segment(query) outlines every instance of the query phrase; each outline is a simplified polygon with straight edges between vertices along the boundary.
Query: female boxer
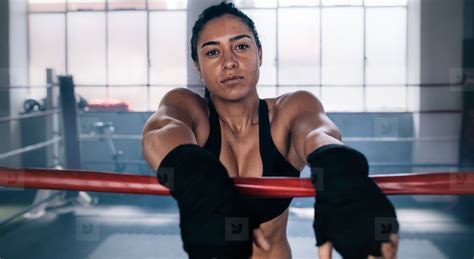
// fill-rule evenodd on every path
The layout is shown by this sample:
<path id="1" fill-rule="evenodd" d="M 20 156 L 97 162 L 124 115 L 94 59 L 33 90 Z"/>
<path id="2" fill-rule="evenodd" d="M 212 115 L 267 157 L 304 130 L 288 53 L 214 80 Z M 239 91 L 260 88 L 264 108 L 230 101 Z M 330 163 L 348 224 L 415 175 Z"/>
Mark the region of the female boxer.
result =
<path id="1" fill-rule="evenodd" d="M 172 90 L 164 96 L 156 113 L 152 115 L 145 125 L 142 142 L 144 157 L 150 166 L 156 170 L 160 182 L 170 188 L 180 210 L 180 226 L 184 249 L 191 258 L 291 258 L 291 251 L 286 234 L 288 211 L 291 199 L 263 199 L 240 197 L 229 177 L 263 177 L 272 176 L 297 177 L 305 165 L 312 167 L 314 186 L 324 185 L 317 197 L 314 226 L 320 258 L 330 258 L 333 246 L 346 258 L 366 258 L 373 255 L 394 258 L 397 248 L 397 237 L 398 225 L 393 207 L 368 176 L 367 161 L 361 153 L 342 144 L 339 129 L 328 119 L 319 100 L 309 92 L 299 91 L 274 98 L 260 99 L 256 90 L 263 53 L 262 47 L 253 21 L 232 4 L 222 3 L 204 10 L 194 25 L 191 43 L 191 52 L 197 72 L 206 88 L 205 98 L 183 88 Z M 377 218 L 393 219 L 388 238 L 382 240 L 374 236 Z"/>

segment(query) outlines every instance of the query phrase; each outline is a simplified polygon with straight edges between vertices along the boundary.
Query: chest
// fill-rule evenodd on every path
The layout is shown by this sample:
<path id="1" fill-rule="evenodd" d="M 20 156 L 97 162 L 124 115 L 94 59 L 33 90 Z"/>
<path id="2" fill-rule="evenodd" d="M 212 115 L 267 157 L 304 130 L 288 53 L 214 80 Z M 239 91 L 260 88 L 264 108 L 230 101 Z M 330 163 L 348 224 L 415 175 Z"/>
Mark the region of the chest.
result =
<path id="1" fill-rule="evenodd" d="M 273 109 L 275 106 L 275 101 L 269 98 L 268 103 L 268 113 L 267 122 L 264 126 L 260 127 L 260 121 L 256 122 L 254 126 L 243 134 L 236 135 L 228 129 L 226 130 L 221 121 L 217 119 L 217 115 L 211 113 L 212 109 L 207 110 L 207 116 L 203 116 L 200 124 L 194 128 L 198 145 L 209 148 L 212 152 L 219 153 L 219 159 L 228 171 L 229 176 L 234 177 L 261 177 L 263 174 L 263 168 L 262 153 L 265 157 L 265 168 L 276 169 L 271 167 L 277 164 L 271 162 L 276 160 L 286 160 L 284 164 L 288 167 L 288 163 L 299 171 L 303 169 L 305 165 L 304 160 L 300 159 L 292 142 L 289 119 L 277 109 Z M 274 155 L 269 159 L 268 154 Z M 261 134 L 259 133 L 261 127 L 263 129 Z M 293 171 L 286 167 L 284 170 L 288 170 Z M 261 135 L 265 140 L 260 139 Z M 261 150 L 261 144 L 264 150 Z"/>
<path id="2" fill-rule="evenodd" d="M 229 132 L 224 128 L 221 127 L 221 146 L 219 159 L 226 168 L 230 177 L 257 177 L 262 176 L 263 168 L 263 162 L 260 155 L 260 151 L 258 129 L 258 125 L 244 135 L 236 135 Z"/>
<path id="3" fill-rule="evenodd" d="M 274 148 L 270 147 L 260 146 L 260 130 L 258 124 L 254 126 L 244 135 L 236 135 L 231 132 L 221 125 L 221 144 L 219 160 L 223 163 L 231 177 L 261 177 L 263 174 L 263 169 L 262 152 L 275 152 L 275 150 L 281 154 L 282 159 L 285 159 L 296 168 L 302 167 L 302 166 L 292 146 L 289 130 L 283 125 L 279 125 L 277 120 L 272 120 L 270 126 L 270 132 L 264 132 L 263 134 L 272 134 L 269 136 L 265 136 L 271 138 Z"/>

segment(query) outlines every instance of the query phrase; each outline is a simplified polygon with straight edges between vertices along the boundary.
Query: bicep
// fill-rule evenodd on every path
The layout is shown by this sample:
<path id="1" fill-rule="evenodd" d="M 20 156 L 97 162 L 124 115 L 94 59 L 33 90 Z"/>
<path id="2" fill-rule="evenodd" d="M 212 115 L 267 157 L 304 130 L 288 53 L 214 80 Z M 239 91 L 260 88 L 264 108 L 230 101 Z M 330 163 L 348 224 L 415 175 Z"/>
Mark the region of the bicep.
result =
<path id="1" fill-rule="evenodd" d="M 182 90 L 176 90 L 165 95 L 158 109 L 148 120 L 145 124 L 142 137 L 142 149 L 144 158 L 152 169 L 156 169 L 159 165 L 164 157 L 174 148 L 182 144 L 197 144 L 195 133 L 193 129 L 196 123 L 195 116 L 189 111 L 190 107 L 195 108 L 193 102 L 186 92 L 179 92 Z"/>
<path id="2" fill-rule="evenodd" d="M 193 106 L 193 103 L 190 104 L 188 100 L 193 99 L 191 95 L 188 90 L 179 88 L 169 91 L 162 99 L 159 105 L 158 109 L 147 121 L 144 128 L 144 132 L 158 128 L 162 127 L 168 123 L 175 120 L 184 123 L 192 128 L 193 124 L 193 118 L 188 111 L 189 110 L 188 106 Z"/>
<path id="3" fill-rule="evenodd" d="M 306 163 L 306 157 L 314 150 L 321 146 L 328 144 L 342 143 L 340 131 L 334 123 L 327 116 L 321 103 L 315 96 L 310 93 L 303 91 L 298 91 L 292 97 L 294 99 L 294 114 L 291 123 L 291 130 L 292 142 L 297 153 L 301 160 Z"/>

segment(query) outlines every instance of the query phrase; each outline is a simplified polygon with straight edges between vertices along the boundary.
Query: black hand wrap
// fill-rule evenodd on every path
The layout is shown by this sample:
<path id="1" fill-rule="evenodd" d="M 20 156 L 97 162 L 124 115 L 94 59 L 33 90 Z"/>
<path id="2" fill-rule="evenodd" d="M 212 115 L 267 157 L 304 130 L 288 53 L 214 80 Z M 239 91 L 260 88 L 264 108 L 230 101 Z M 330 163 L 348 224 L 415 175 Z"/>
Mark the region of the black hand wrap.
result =
<path id="1" fill-rule="evenodd" d="M 252 253 L 252 239 L 253 229 L 258 227 L 253 221 L 243 205 L 233 182 L 229 177 L 225 168 L 213 154 L 196 145 L 186 144 L 181 145 L 170 151 L 161 163 L 157 173 L 158 181 L 169 188 L 173 197 L 177 200 L 180 213 L 180 227 L 184 250 L 188 253 L 190 258 L 249 258 Z"/>
<path id="2" fill-rule="evenodd" d="M 331 144 L 322 147 L 312 152 L 307 159 L 311 166 L 311 176 L 313 184 L 317 190 L 314 221 L 313 226 L 317 241 L 317 246 L 321 246 L 327 241 L 331 241 L 335 249 L 345 258 L 365 258 L 369 255 L 381 256 L 380 248 L 383 241 L 389 241 L 390 233 L 398 233 L 399 227 L 394 207 L 374 182 L 368 176 L 368 162 L 364 155 L 356 150 L 343 145 Z"/>

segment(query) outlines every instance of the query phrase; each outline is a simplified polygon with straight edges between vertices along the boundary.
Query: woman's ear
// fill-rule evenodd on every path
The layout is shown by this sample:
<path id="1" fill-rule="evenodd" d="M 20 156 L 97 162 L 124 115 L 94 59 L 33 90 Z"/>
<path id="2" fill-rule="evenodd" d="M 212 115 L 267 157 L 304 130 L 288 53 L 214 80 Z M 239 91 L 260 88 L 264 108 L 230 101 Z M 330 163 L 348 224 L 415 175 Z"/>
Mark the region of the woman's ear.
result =
<path id="1" fill-rule="evenodd" d="M 258 48 L 259 63 L 259 66 L 263 65 L 262 64 L 262 55 L 263 57 L 262 49 L 260 48 Z"/>

